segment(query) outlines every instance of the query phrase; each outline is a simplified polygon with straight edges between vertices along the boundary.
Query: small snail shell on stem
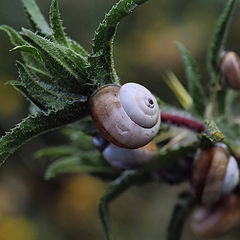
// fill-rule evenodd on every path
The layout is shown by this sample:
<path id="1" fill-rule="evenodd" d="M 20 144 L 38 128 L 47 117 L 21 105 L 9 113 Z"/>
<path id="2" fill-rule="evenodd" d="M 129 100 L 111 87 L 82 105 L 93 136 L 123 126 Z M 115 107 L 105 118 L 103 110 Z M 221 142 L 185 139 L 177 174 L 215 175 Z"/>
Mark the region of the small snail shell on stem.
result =
<path id="1" fill-rule="evenodd" d="M 193 170 L 192 179 L 191 183 L 193 192 L 199 201 L 207 205 L 213 204 L 221 199 L 221 197 L 225 196 L 231 192 L 237 185 L 239 181 L 239 170 L 238 165 L 235 158 L 231 156 L 227 149 L 226 145 L 222 144 L 216 144 L 215 146 L 207 149 L 198 150 L 195 156 Z"/>
<path id="2" fill-rule="evenodd" d="M 239 58 L 236 53 L 232 52 L 227 52 L 223 57 L 220 64 L 220 69 L 221 73 L 229 87 L 234 88 L 232 89 L 240 90 L 240 69 Z"/>
<path id="3" fill-rule="evenodd" d="M 240 196 L 236 194 L 231 194 L 215 205 L 211 206 L 203 206 L 196 208 L 192 214 L 190 224 L 191 222 L 191 227 L 194 233 L 199 236 L 205 238 L 211 238 L 219 236 L 229 231 L 235 227 L 240 223 Z"/>
<path id="4" fill-rule="evenodd" d="M 121 87 L 117 85 L 107 85 L 101 88 L 91 96 L 90 100 L 89 100 L 92 117 L 100 133 L 110 142 L 120 147 L 132 149 L 142 147 L 151 141 L 157 134 L 160 127 L 161 118 L 160 117 L 160 111 L 155 97 L 144 87 L 135 83 L 127 83 Z"/>
<path id="5" fill-rule="evenodd" d="M 93 138 L 93 142 L 97 148 L 101 151 L 104 157 L 109 164 L 116 168 L 125 169 L 135 169 L 151 161 L 156 154 L 157 152 L 157 148 L 156 144 L 152 141 L 146 145 L 140 148 L 136 149 L 131 149 L 121 148 L 117 146 L 110 143 L 106 140 L 100 135 Z"/>

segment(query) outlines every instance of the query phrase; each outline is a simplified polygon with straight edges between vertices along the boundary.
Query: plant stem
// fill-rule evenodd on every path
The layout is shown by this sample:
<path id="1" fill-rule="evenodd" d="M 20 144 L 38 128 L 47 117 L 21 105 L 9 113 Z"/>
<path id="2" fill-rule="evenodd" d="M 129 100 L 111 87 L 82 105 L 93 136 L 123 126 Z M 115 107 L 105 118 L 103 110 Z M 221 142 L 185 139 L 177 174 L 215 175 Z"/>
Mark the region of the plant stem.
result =
<path id="1" fill-rule="evenodd" d="M 211 102 L 211 106 L 210 115 L 212 117 L 214 116 L 216 111 L 217 97 L 219 89 L 220 75 L 219 73 L 216 78 L 215 86 Z"/>
<path id="2" fill-rule="evenodd" d="M 181 127 L 184 127 L 189 129 L 198 133 L 202 133 L 205 129 L 205 125 L 201 122 L 197 121 L 196 120 L 185 117 L 183 117 L 178 115 L 170 114 L 172 113 L 161 112 L 161 120 L 163 123 L 167 123 L 173 125 Z"/>

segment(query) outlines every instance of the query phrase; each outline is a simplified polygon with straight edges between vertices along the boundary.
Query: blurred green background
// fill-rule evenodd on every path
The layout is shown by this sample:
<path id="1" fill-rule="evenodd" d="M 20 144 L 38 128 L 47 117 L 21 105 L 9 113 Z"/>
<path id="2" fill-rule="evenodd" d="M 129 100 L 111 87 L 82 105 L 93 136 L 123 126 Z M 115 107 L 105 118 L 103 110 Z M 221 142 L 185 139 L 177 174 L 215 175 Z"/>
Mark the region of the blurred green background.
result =
<path id="1" fill-rule="evenodd" d="M 0 168 L 0 240 L 76 240 L 80 239 L 89 240 L 104 239 L 97 211 L 97 205 L 108 184 L 90 176 L 76 174 L 63 176 L 47 182 L 43 178 L 48 161 L 33 159 L 34 152 L 46 146 L 59 144 L 67 141 L 60 133 L 56 131 L 38 138 L 25 145 Z M 168 103 L 179 104 L 162 79 L 162 75 L 171 69 L 185 85 L 185 79 L 183 65 L 175 45 L 175 41 L 180 41 L 188 48 L 199 63 L 203 74 L 202 80 L 207 86 L 209 78 L 206 72 L 205 61 L 208 44 L 217 19 L 226 2 L 225 0 L 151 0 L 140 7 L 120 24 L 115 43 L 115 64 L 122 82 L 138 82 L 143 84 Z M 114 239 L 119 240 L 154 240 L 165 239 L 165 234 L 168 221 L 178 193 L 182 190 L 189 188 L 188 184 L 182 184 L 174 187 L 158 183 L 149 183 L 141 187 L 133 187 L 111 204 L 112 228 Z M 4 84 L 10 80 L 16 80 L 18 77 L 14 61 L 21 58 L 17 52 L 8 52 L 12 47 L 5 33 L 0 32 L 0 134 L 9 129 L 27 115 L 28 109 L 28 103 L 10 86 Z M 68 34 L 88 49 L 94 32 L 105 13 L 117 1 L 109 0 L 60 0 L 61 15 Z M 0 0 L 0 24 L 7 24 L 18 30 L 23 26 L 28 26 L 20 0 Z M 240 7 L 238 3 L 230 30 L 228 41 L 228 49 L 238 51 L 240 39 L 239 31 L 240 19 Z M 182 240 L 199 239 L 191 233 L 190 227 L 186 223 Z M 45 16 L 48 14 L 50 0 L 37 0 Z M 235 230 L 232 234 L 227 235 L 221 239 L 239 239 L 240 230 Z"/>

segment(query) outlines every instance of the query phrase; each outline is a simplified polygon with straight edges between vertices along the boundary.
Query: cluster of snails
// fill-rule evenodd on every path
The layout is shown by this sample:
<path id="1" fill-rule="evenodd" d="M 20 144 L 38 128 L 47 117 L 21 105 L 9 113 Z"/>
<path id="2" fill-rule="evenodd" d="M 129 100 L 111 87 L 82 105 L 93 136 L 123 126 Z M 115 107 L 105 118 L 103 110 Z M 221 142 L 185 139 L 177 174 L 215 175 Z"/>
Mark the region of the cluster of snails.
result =
<path id="1" fill-rule="evenodd" d="M 94 144 L 99 150 L 110 165 L 116 168 L 124 170 L 129 169 L 135 169 L 149 162 L 153 159 L 157 152 L 157 148 L 156 144 L 152 141 L 146 145 L 140 148 L 134 149 L 121 148 L 109 142 L 105 139 L 104 139 L 102 135 L 98 135 L 93 138 L 93 142 Z"/>
<path id="2" fill-rule="evenodd" d="M 159 106 L 155 98 L 145 87 L 135 83 L 127 83 L 121 87 L 117 85 L 107 85 L 101 88 L 93 94 L 89 101 L 92 117 L 100 133 L 99 135 L 93 138 L 93 142 L 103 155 L 109 164 L 116 168 L 125 169 L 134 169 L 152 160 L 158 151 L 153 139 L 159 131 L 161 119 Z M 236 159 L 229 152 L 225 144 L 217 144 L 205 149 L 199 149 L 196 154 L 193 161 L 191 181 L 192 192 L 202 205 L 193 212 L 192 216 L 191 225 L 194 232 L 198 235 L 204 237 L 215 237 L 227 231 L 240 222 L 240 196 L 232 192 L 239 182 L 239 169 Z M 239 67 L 236 62 L 236 55 L 232 53 L 226 53 L 221 63 L 221 71 L 229 85 L 235 88 L 240 88 L 240 81 L 236 83 L 236 76 L 240 77 L 240 72 Z M 234 66 L 236 70 L 234 73 L 228 70 Z"/>
<path id="3" fill-rule="evenodd" d="M 156 144 L 152 140 L 158 133 L 160 126 L 161 119 L 159 106 L 155 98 L 148 89 L 139 84 L 133 83 L 127 83 L 120 87 L 119 85 L 107 85 L 101 88 L 93 94 L 89 101 L 92 117 L 101 135 L 102 136 L 97 136 L 93 139 L 94 143 L 101 152 L 107 161 L 114 167 L 122 169 L 130 169 L 138 167 L 152 160 L 156 154 L 157 150 Z"/>
<path id="4" fill-rule="evenodd" d="M 142 147 L 151 141 L 157 134 L 159 130 L 161 121 L 160 114 L 160 110 L 157 102 L 155 98 L 148 89 L 139 84 L 133 83 L 127 83 L 120 87 L 119 85 L 107 85 L 101 88 L 93 94 L 89 101 L 92 117 L 98 129 L 105 139 L 117 146 L 124 148 L 134 149 Z"/>

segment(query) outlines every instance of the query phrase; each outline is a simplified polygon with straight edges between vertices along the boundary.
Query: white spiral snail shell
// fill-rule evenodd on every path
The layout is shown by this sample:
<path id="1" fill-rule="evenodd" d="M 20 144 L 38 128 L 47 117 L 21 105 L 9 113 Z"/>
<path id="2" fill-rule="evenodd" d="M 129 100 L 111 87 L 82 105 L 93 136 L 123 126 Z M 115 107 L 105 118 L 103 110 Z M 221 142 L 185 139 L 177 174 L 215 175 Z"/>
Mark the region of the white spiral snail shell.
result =
<path id="1" fill-rule="evenodd" d="M 110 143 L 100 135 L 94 137 L 93 140 L 94 145 L 96 146 L 103 155 L 107 162 L 112 166 L 116 168 L 123 169 L 135 169 L 149 162 L 153 159 L 157 152 L 157 147 L 154 141 L 152 141 L 146 145 L 140 148 L 134 149 L 128 149 L 119 147 Z"/>
<path id="2" fill-rule="evenodd" d="M 127 83 L 121 87 L 117 85 L 107 85 L 101 88 L 94 93 L 89 100 L 92 117 L 100 133 L 110 142 L 120 147 L 133 149 L 141 147 L 150 142 L 157 134 L 159 130 L 161 121 L 159 108 L 156 100 L 149 90 L 139 84 L 133 83 Z"/>

